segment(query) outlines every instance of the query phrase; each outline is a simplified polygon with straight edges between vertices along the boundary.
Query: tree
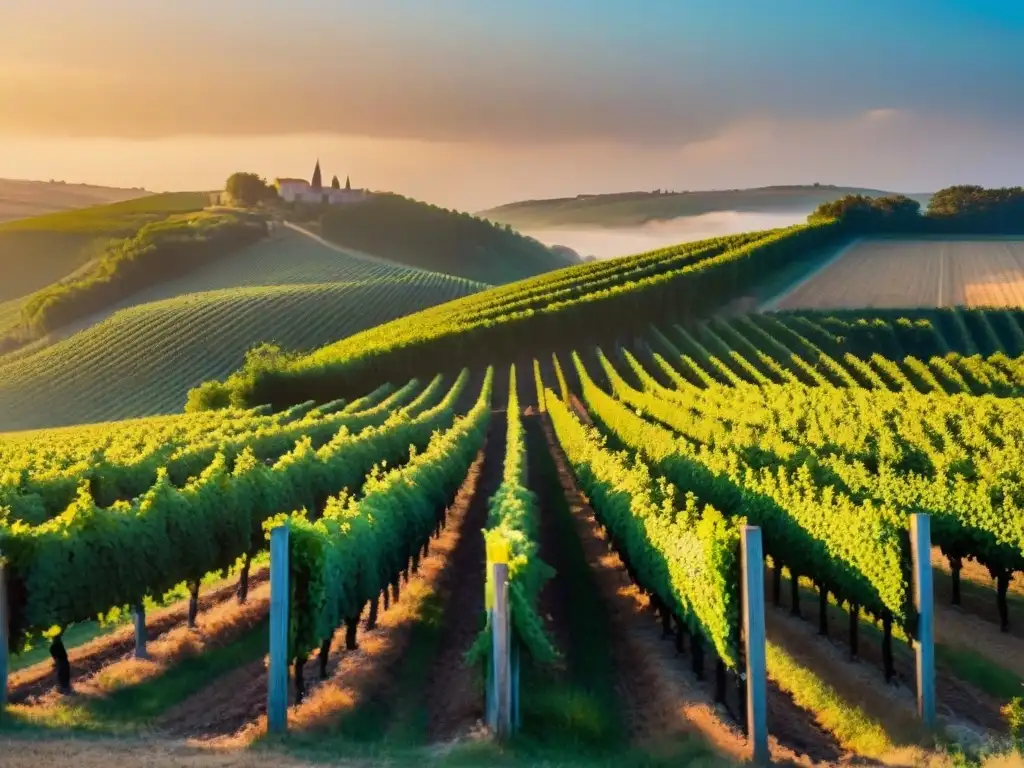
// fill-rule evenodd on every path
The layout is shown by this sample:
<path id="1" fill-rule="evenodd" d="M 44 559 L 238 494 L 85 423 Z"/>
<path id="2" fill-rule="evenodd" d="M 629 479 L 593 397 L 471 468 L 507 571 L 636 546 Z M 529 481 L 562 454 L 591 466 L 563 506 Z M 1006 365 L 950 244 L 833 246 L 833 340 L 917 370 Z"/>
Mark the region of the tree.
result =
<path id="1" fill-rule="evenodd" d="M 894 231 L 912 228 L 920 224 L 920 203 L 906 196 L 897 194 L 874 198 L 868 196 L 851 194 L 836 200 L 823 203 L 807 218 L 810 222 L 835 220 L 860 231 L 874 230 L 881 231 Z"/>
<path id="2" fill-rule="evenodd" d="M 331 186 L 332 189 L 338 190 L 341 188 L 339 179 L 336 174 L 332 179 Z"/>
<path id="3" fill-rule="evenodd" d="M 254 173 L 236 172 L 229 177 L 225 185 L 225 192 L 232 200 L 245 205 L 256 205 L 275 196 L 275 190 L 269 186 L 263 178 Z"/>

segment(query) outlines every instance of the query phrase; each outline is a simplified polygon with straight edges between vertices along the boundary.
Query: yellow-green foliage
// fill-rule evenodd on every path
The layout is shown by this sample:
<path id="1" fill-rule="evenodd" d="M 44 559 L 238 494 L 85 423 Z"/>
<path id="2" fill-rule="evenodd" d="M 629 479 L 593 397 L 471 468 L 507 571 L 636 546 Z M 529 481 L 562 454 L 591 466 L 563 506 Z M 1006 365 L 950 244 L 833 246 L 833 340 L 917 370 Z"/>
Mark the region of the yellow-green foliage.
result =
<path id="1" fill-rule="evenodd" d="M 452 421 L 450 403 L 443 422 L 431 426 L 429 445 L 418 439 L 409 454 L 411 426 L 399 419 L 385 425 L 377 445 L 361 459 L 361 466 L 376 456 L 381 465 L 366 475 L 360 499 L 344 493 L 329 499 L 321 516 L 314 521 L 298 508 L 291 518 L 292 582 L 304 585 L 290 605 L 290 658 L 303 657 L 333 634 L 343 621 L 357 621 L 364 606 L 391 583 L 396 583 L 414 552 L 424 545 L 438 525 L 442 513 L 454 497 L 484 441 L 490 416 L 493 370 L 489 368 L 478 399 L 467 415 Z M 428 418 L 440 419 L 430 411 L 416 420 L 421 432 Z M 337 472 L 351 473 L 351 460 L 338 467 Z M 268 528 L 280 521 L 269 521 Z M 410 457 L 404 464 L 401 455 Z"/>
<path id="2" fill-rule="evenodd" d="M 893 750 L 894 746 L 882 725 L 869 717 L 862 709 L 845 701 L 825 682 L 818 677 L 813 671 L 802 666 L 779 646 L 769 642 L 767 646 L 767 668 L 769 676 L 783 691 L 790 693 L 797 705 L 814 713 L 820 725 L 833 734 L 842 745 L 864 757 L 879 758 Z"/>
<path id="3" fill-rule="evenodd" d="M 539 558 L 538 545 L 540 511 L 537 498 L 527 486 L 527 460 L 526 433 L 522 421 L 516 385 L 516 372 L 514 364 L 510 370 L 505 459 L 502 483 L 489 501 L 488 523 L 485 533 L 487 560 L 485 565 L 488 608 L 493 602 L 493 562 L 508 563 L 510 590 L 510 612 L 516 636 L 533 658 L 541 662 L 552 662 L 558 655 L 545 629 L 544 622 L 536 609 L 541 587 L 555 572 Z M 471 658 L 479 658 L 490 646 L 490 633 L 486 627 L 470 653 Z"/>

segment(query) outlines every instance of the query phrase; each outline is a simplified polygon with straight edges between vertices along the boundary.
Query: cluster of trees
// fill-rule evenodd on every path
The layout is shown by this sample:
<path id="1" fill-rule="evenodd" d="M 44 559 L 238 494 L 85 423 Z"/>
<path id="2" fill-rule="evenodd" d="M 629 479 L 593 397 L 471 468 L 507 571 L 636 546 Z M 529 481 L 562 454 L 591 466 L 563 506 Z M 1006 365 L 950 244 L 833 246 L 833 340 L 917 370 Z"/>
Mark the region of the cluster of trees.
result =
<path id="1" fill-rule="evenodd" d="M 964 227 L 983 231 L 1017 233 L 1024 231 L 1024 188 L 1019 187 L 988 189 L 973 185 L 962 185 L 945 188 L 936 193 L 931 199 L 927 216 L 943 223 L 956 222 Z"/>
<path id="2" fill-rule="evenodd" d="M 234 202 L 247 206 L 255 206 L 262 202 L 277 199 L 277 193 L 273 186 L 269 185 L 262 177 L 254 173 L 242 172 L 236 172 L 227 179 L 225 186 L 225 193 Z"/>
<path id="3" fill-rule="evenodd" d="M 23 324 L 31 334 L 42 335 L 87 316 L 154 284 L 176 277 L 261 239 L 267 232 L 266 221 L 254 216 L 231 214 L 201 214 L 194 217 L 169 219 L 145 225 L 131 238 L 113 241 L 92 267 L 83 273 L 67 280 L 53 284 L 31 296 L 22 309 Z"/>
<path id="4" fill-rule="evenodd" d="M 939 190 L 932 196 L 927 210 L 922 216 L 920 202 L 903 195 L 890 195 L 874 198 L 863 195 L 848 195 L 836 200 L 821 204 L 809 217 L 809 222 L 837 221 L 847 228 L 859 232 L 872 232 L 1008 234 L 1024 233 L 1024 188 L 1019 187 L 987 189 L 977 185 L 958 185 Z"/>
<path id="5" fill-rule="evenodd" d="M 393 194 L 375 194 L 359 204 L 332 206 L 321 215 L 321 234 L 333 242 L 413 266 L 493 284 L 506 283 L 576 263 L 563 253 L 556 253 L 536 240 L 521 235 L 510 228 L 468 214 L 446 209 Z"/>
<path id="6" fill-rule="evenodd" d="M 918 225 L 920 218 L 920 203 L 904 195 L 891 195 L 875 198 L 860 194 L 852 194 L 833 201 L 822 203 L 809 217 L 810 223 L 835 220 L 860 231 L 876 231 L 911 228 Z"/>

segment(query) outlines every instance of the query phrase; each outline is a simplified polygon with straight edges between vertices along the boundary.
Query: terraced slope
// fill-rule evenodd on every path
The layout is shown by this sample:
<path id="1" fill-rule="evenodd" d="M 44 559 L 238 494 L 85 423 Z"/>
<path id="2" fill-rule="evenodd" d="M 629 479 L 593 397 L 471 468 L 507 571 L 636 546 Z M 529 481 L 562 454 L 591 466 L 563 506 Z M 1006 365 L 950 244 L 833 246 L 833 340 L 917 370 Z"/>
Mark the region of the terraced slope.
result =
<path id="1" fill-rule="evenodd" d="M 128 236 L 147 223 L 163 219 L 170 215 L 201 210 L 209 203 L 208 193 L 169 193 L 149 196 L 123 202 L 55 213 L 7 222 L 0 225 L 0 273 L 5 277 L 0 283 L 0 302 L 16 299 L 63 278 L 88 262 L 110 239 Z"/>
<path id="2" fill-rule="evenodd" d="M 133 305 L 90 320 L 90 326 L 47 347 L 0 358 L 0 430 L 25 429 L 151 415 L 182 409 L 189 389 L 209 378 L 222 377 L 242 364 L 247 349 L 266 341 L 293 350 L 307 350 L 412 312 L 474 292 L 485 286 L 458 278 L 349 256 L 295 233 L 284 233 L 181 279 L 168 282 L 133 298 Z"/>

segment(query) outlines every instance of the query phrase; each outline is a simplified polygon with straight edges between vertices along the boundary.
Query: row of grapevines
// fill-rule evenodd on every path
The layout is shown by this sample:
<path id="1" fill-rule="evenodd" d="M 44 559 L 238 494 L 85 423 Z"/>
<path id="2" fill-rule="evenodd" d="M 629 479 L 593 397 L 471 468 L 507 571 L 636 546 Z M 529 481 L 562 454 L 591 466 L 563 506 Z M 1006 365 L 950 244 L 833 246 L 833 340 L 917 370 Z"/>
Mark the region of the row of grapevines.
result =
<path id="1" fill-rule="evenodd" d="M 551 662 L 558 656 L 537 611 L 537 603 L 542 586 L 555 572 L 540 559 L 538 551 L 539 522 L 540 512 L 537 498 L 528 488 L 526 434 L 522 419 L 516 387 L 516 370 L 514 364 L 510 370 L 510 390 L 507 413 L 506 449 L 502 483 L 489 501 L 489 511 L 485 537 L 487 557 L 486 564 L 486 587 L 489 605 L 493 590 L 492 565 L 495 561 L 509 563 L 509 607 L 512 625 L 519 640 L 533 658 L 541 662 Z M 483 658 L 490 648 L 491 632 L 484 628 L 470 655 L 475 658 Z"/>
<path id="2" fill-rule="evenodd" d="M 417 370 L 444 370 L 471 361 L 481 365 L 500 358 L 514 359 L 536 339 L 558 338 L 562 344 L 576 344 L 602 334 L 616 335 L 651 318 L 678 315 L 697 316 L 733 298 L 744 287 L 763 280 L 764 273 L 790 266 L 794 258 L 807 258 L 845 236 L 841 230 L 827 224 L 791 228 L 733 248 L 712 257 L 663 272 L 604 287 L 586 288 L 580 296 L 570 294 L 524 309 L 511 308 L 495 316 L 475 317 L 490 292 L 481 293 L 477 303 L 455 303 L 364 332 L 281 367 L 244 371 L 208 391 L 210 402 L 267 402 L 283 404 L 367 386 Z M 529 291 L 529 281 L 518 288 Z"/>
<path id="3" fill-rule="evenodd" d="M 744 452 L 705 444 L 678 435 L 648 419 L 648 415 L 685 433 L 688 415 L 675 404 L 628 387 L 610 364 L 605 368 L 616 398 L 601 391 L 576 357 L 584 397 L 592 413 L 612 437 L 640 453 L 669 480 L 731 516 L 744 517 L 762 528 L 765 549 L 775 562 L 785 565 L 793 573 L 809 576 L 842 599 L 853 601 L 877 616 L 889 615 L 908 629 L 912 626 L 909 601 L 909 546 L 902 518 L 891 508 L 843 495 L 830 488 L 820 488 L 807 465 L 791 469 L 782 462 L 752 465 Z"/>
<path id="4" fill-rule="evenodd" d="M 850 495 L 866 497 L 906 513 L 919 510 L 933 515 L 933 540 L 949 557 L 973 557 L 996 573 L 1024 569 L 1024 481 L 1021 446 L 1024 442 L 1024 407 L 1015 399 L 999 399 L 792 386 L 677 392 L 665 389 L 643 378 L 647 392 L 684 407 L 660 411 L 668 423 L 695 440 L 721 448 L 748 449 L 774 446 L 778 458 L 791 467 L 813 458 L 822 480 Z"/>
<path id="5" fill-rule="evenodd" d="M 263 521 L 294 508 L 321 509 L 327 498 L 344 490 L 358 491 L 367 472 L 379 461 L 396 462 L 408 455 L 409 445 L 425 446 L 435 430 L 449 427 L 455 417 L 455 405 L 469 376 L 465 371 L 441 403 L 415 417 L 397 411 L 385 423 L 353 433 L 343 428 L 317 450 L 306 436 L 272 465 L 259 460 L 250 448 L 241 451 L 230 468 L 227 456 L 220 452 L 199 476 L 180 489 L 172 484 L 166 471 L 159 471 L 156 483 L 137 500 L 99 508 L 84 483 L 77 498 L 62 514 L 35 527 L 15 521 L 9 528 L 0 526 L 0 549 L 7 560 L 11 599 L 11 625 L 14 638 L 96 617 L 114 607 L 138 603 L 146 596 L 160 595 L 184 581 L 195 581 L 212 572 L 232 566 L 241 557 L 264 547 Z"/>
<path id="6" fill-rule="evenodd" d="M 489 368 L 480 395 L 469 413 L 444 432 L 434 434 L 423 453 L 413 451 L 407 464 L 390 471 L 376 470 L 366 478 L 361 499 L 344 493 L 330 499 L 319 519 L 311 520 L 306 508 L 296 507 L 296 513 L 267 522 L 268 529 L 286 522 L 290 527 L 290 590 L 289 659 L 301 659 L 332 636 L 343 621 L 356 622 L 364 607 L 397 577 L 411 557 L 426 542 L 466 476 L 475 456 L 483 445 L 490 416 L 493 370 Z"/>
<path id="7" fill-rule="evenodd" d="M 600 523 L 609 531 L 634 578 L 697 635 L 705 637 L 728 667 L 736 668 L 740 657 L 738 644 L 739 598 L 739 532 L 742 518 L 726 519 L 720 511 L 689 490 L 682 496 L 673 485 L 653 475 L 644 462 L 624 452 L 611 452 L 595 430 L 585 427 L 562 400 L 548 389 L 544 397 L 552 424 L 568 460 Z"/>
<path id="8" fill-rule="evenodd" d="M 32 475 L 24 471 L 18 474 L 7 472 L 0 488 L 0 508 L 9 507 L 8 519 L 39 523 L 52 516 L 71 503 L 83 482 L 87 483 L 95 503 L 102 507 L 137 497 L 155 483 L 158 471 L 165 471 L 172 484 L 180 487 L 203 471 L 217 455 L 224 454 L 230 464 L 244 450 L 248 449 L 260 460 L 272 459 L 291 449 L 299 438 L 309 438 L 317 448 L 343 428 L 352 432 L 383 423 L 394 410 L 405 407 L 413 412 L 433 401 L 441 392 L 441 378 L 437 378 L 414 399 L 420 385 L 415 379 L 364 410 L 347 410 L 326 416 L 311 415 L 300 419 L 262 426 L 248 432 L 223 438 L 216 435 L 200 438 L 189 444 L 168 444 L 122 463 L 111 461 L 105 457 L 78 463 L 61 471 Z"/>

